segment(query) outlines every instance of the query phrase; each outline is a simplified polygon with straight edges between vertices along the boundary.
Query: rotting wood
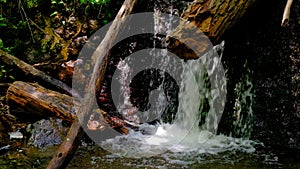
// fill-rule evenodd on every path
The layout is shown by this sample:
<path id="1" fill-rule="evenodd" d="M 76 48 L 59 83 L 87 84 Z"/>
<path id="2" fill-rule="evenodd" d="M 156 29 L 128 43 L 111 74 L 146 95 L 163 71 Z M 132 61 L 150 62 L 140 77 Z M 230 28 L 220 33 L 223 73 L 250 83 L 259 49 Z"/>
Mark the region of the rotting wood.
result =
<path id="1" fill-rule="evenodd" d="M 75 117 L 76 117 L 75 112 L 75 108 L 80 106 L 78 104 L 76 107 L 76 101 L 73 102 L 73 98 L 67 95 L 47 89 L 35 83 L 28 83 L 20 81 L 17 81 L 10 85 L 7 91 L 6 97 L 6 101 L 8 105 L 12 108 L 16 107 L 20 110 L 25 112 L 29 112 L 30 114 L 38 116 L 42 118 L 51 116 L 60 118 L 67 121 L 72 122 Z"/>
<path id="2" fill-rule="evenodd" d="M 27 112 L 29 116 L 37 115 L 41 118 L 47 118 L 51 116 L 59 118 L 65 120 L 69 122 L 73 122 L 76 117 L 75 111 L 79 109 L 80 103 L 73 98 L 67 95 L 54 91 L 45 88 L 35 83 L 31 83 L 19 81 L 16 81 L 8 88 L 6 96 L 6 101 L 9 106 L 13 109 L 15 107 L 23 113 Z M 107 124 L 107 126 L 118 129 L 122 133 L 127 134 L 128 130 L 125 126 L 131 127 L 124 122 L 116 117 L 112 117 L 104 111 L 100 109 L 97 109 L 92 112 L 100 115 L 98 123 L 103 126 Z M 122 121 L 121 125 L 118 121 Z"/>
<path id="3" fill-rule="evenodd" d="M 133 9 L 136 4 L 137 0 L 125 0 L 119 11 L 117 15 L 104 38 L 101 43 L 97 48 L 92 57 L 96 62 L 94 66 L 93 72 L 90 79 L 91 79 L 87 87 L 88 90 L 86 92 L 80 107 L 78 111 L 79 114 L 83 114 L 81 115 L 87 119 L 94 104 L 93 97 L 97 89 L 101 86 L 109 59 L 108 56 L 109 51 L 114 40 L 115 40 L 119 30 L 124 21 L 124 18 L 131 13 Z M 69 162 L 72 158 L 79 144 L 79 141 L 82 136 L 84 132 L 78 118 L 76 118 L 71 127 L 69 131 L 67 136 L 57 151 L 48 165 L 46 169 L 52 169 L 65 168 Z"/>

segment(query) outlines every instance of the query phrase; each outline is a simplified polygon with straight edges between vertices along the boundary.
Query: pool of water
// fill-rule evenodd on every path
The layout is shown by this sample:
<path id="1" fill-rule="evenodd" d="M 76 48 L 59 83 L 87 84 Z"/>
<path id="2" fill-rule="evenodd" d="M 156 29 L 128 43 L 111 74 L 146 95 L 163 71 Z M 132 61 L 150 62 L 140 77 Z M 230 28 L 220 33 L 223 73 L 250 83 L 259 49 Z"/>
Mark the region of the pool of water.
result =
<path id="1" fill-rule="evenodd" d="M 160 169 L 177 168 L 197 168 L 230 169 L 239 169 L 243 168 L 258 169 L 267 169 L 271 168 L 276 169 L 299 169 L 300 165 L 299 154 L 291 154 L 273 153 L 269 151 L 261 144 L 254 145 L 256 151 L 252 152 L 245 152 L 241 150 L 230 150 L 218 153 L 211 153 L 173 152 L 169 151 L 161 154 L 149 157 L 126 157 L 113 154 L 96 145 L 81 146 L 77 151 L 74 157 L 67 168 L 72 168 L 77 169 L 81 168 L 92 169 L 118 169 L 122 168 L 126 169 L 137 168 L 156 168 Z M 39 149 L 31 147 L 21 148 L 14 150 L 9 150 L 6 152 L 1 154 L 0 159 L 0 167 L 1 169 L 45 168 L 50 160 L 55 151 L 58 147 L 56 146 L 45 149 Z"/>

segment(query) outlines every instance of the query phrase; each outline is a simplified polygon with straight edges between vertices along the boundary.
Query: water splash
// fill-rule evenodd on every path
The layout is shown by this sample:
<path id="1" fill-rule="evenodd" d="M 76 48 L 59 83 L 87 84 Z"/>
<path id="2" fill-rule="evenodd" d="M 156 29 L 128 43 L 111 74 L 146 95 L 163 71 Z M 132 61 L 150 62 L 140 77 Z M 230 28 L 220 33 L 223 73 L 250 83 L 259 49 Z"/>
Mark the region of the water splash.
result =
<path id="1" fill-rule="evenodd" d="M 130 100 L 130 88 L 128 84 L 132 83 L 131 82 L 131 75 L 132 71 L 127 63 L 123 60 L 122 60 L 118 63 L 117 68 L 118 69 L 119 69 L 121 73 L 120 72 L 119 80 L 121 88 L 121 95 L 119 95 L 125 98 L 123 99 L 119 99 L 121 104 L 117 105 L 118 112 L 122 112 L 121 113 L 124 119 L 134 123 L 139 124 L 140 122 L 140 120 L 136 114 L 137 110 L 138 111 L 136 107 L 133 106 Z"/>
<path id="2" fill-rule="evenodd" d="M 181 74 L 178 109 L 173 123 L 165 123 L 161 122 L 155 125 L 145 123 L 139 126 L 140 131 L 131 131 L 128 135 L 115 137 L 102 142 L 101 145 L 111 152 L 117 155 L 131 157 L 147 157 L 159 155 L 166 157 L 173 158 L 177 157 L 178 159 L 196 156 L 199 154 L 216 154 L 229 151 L 255 152 L 255 142 L 245 139 L 239 139 L 216 134 L 220 115 L 214 108 L 214 103 L 219 96 L 222 90 L 226 90 L 226 77 L 219 78 L 218 84 L 210 84 L 209 75 L 214 73 L 218 68 L 219 61 L 207 56 L 203 58 L 210 59 L 211 66 L 208 69 L 201 64 L 201 59 L 188 62 L 189 67 L 184 66 L 186 63 L 182 61 L 183 68 Z M 155 104 L 161 104 L 166 100 L 162 94 L 163 97 L 159 97 L 155 100 Z M 120 82 L 122 85 L 131 81 L 126 80 L 127 76 L 120 76 Z M 123 66 L 122 70 L 125 74 L 130 71 L 130 66 Z M 250 92 L 241 93 L 240 97 L 244 97 Z M 197 72 L 197 76 L 191 76 L 193 70 Z M 204 114 L 206 104 L 210 107 Z M 166 55 L 163 51 L 159 56 Z M 206 55 L 211 56 L 210 51 Z M 200 121 L 205 118 L 202 123 Z M 159 106 L 154 106 L 160 109 Z M 215 52 L 213 49 L 211 52 Z"/>
<path id="3" fill-rule="evenodd" d="M 180 89 L 178 94 L 179 102 L 175 117 L 171 124 L 161 121 L 155 125 L 151 125 L 147 123 L 139 124 L 141 116 L 136 116 L 136 109 L 130 102 L 130 89 L 123 86 L 129 86 L 132 73 L 131 60 L 126 60 L 127 65 L 121 61 L 118 68 L 121 72 L 119 78 L 119 82 L 121 85 L 121 95 L 125 96 L 125 101 L 118 106 L 125 116 L 124 118 L 139 125 L 139 131 L 132 131 L 127 135 L 115 137 L 102 142 L 101 146 L 118 156 L 135 157 L 135 158 L 156 156 L 158 155 L 165 158 L 177 159 L 177 163 L 181 159 L 192 160 L 196 156 L 200 154 L 216 154 L 227 151 L 255 152 L 254 146 L 255 142 L 245 139 L 239 139 L 216 134 L 218 124 L 223 112 L 218 109 L 218 105 L 224 106 L 225 102 L 219 99 L 221 94 L 226 93 L 226 77 L 218 76 L 218 72 L 221 64 L 220 59 L 216 57 L 216 49 L 219 48 L 222 54 L 224 44 L 222 43 L 197 60 L 183 61 L 172 63 L 172 56 L 168 53 L 167 49 L 156 50 L 155 48 L 149 52 L 150 57 L 152 60 L 148 62 L 150 68 L 155 64 L 161 71 L 161 77 L 165 76 L 164 72 L 170 72 L 175 71 L 179 77 L 172 77 L 181 80 L 176 80 Z M 151 107 L 155 107 L 151 113 L 157 118 L 163 110 L 168 101 L 164 92 L 164 87 L 165 77 L 160 86 L 153 92 L 157 99 L 150 99 Z M 154 38 L 161 38 L 157 34 L 170 31 L 174 26 L 171 20 L 165 20 L 160 17 L 160 13 L 157 9 L 154 18 L 155 23 L 154 27 L 155 31 Z M 134 113 L 128 113 L 128 106 L 130 110 L 134 110 Z M 155 40 L 153 46 L 157 45 Z"/>

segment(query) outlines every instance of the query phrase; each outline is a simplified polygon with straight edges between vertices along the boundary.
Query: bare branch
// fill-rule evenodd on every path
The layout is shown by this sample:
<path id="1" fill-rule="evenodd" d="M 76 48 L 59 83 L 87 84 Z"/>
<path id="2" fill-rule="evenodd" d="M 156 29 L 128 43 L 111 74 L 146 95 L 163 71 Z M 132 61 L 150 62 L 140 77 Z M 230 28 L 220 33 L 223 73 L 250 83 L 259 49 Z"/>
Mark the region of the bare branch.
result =
<path id="1" fill-rule="evenodd" d="M 286 26 L 289 20 L 290 10 L 293 0 L 287 0 L 287 3 L 285 7 L 282 20 L 281 25 L 282 27 Z"/>

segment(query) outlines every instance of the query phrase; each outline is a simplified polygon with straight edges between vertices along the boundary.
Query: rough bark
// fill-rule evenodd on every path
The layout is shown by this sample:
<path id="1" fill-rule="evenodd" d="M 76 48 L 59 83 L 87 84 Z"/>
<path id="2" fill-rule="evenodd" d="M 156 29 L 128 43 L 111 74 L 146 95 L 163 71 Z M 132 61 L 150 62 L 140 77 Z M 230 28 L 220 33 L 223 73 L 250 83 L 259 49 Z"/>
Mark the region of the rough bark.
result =
<path id="1" fill-rule="evenodd" d="M 55 117 L 71 122 L 76 118 L 75 111 L 79 109 L 80 103 L 73 98 L 67 95 L 47 89 L 35 83 L 29 83 L 20 81 L 16 81 L 8 87 L 6 98 L 8 105 L 13 109 L 16 107 L 24 113 L 28 112 L 27 113 L 28 116 L 36 115 L 40 117 L 47 117 L 51 116 Z M 116 128 L 122 133 L 127 134 L 129 129 L 125 128 L 126 123 L 116 117 L 111 117 L 104 111 L 100 109 L 97 109 L 92 111 L 102 116 L 98 122 L 98 123 L 104 125 L 105 124 L 109 124 L 109 127 Z"/>
<path id="2" fill-rule="evenodd" d="M 104 38 L 101 43 L 97 48 L 92 57 L 96 62 L 94 66 L 93 72 L 90 79 L 90 83 L 88 84 L 86 92 L 78 112 L 80 114 L 84 117 L 84 121 L 87 121 L 87 118 L 94 104 L 95 104 L 92 96 L 94 96 L 97 88 L 100 88 L 101 84 L 103 80 L 107 65 L 109 60 L 108 55 L 110 48 L 116 37 L 120 28 L 124 21 L 124 18 L 131 13 L 137 1 L 138 0 L 125 0 L 117 15 Z M 82 136 L 84 132 L 78 119 L 78 117 L 72 124 L 67 136 L 48 165 L 46 169 L 52 169 L 65 168 L 71 159 L 75 152 L 78 146 L 78 141 Z"/>
<path id="3" fill-rule="evenodd" d="M 170 43 L 168 49 L 174 53 L 181 55 L 180 57 L 187 59 L 194 59 L 199 57 L 189 49 L 184 46 L 183 42 L 191 45 L 195 45 L 195 47 L 204 52 L 209 45 L 205 43 L 201 34 L 194 34 L 193 38 L 185 39 L 183 35 L 191 29 L 192 25 L 197 26 L 210 40 L 214 45 L 219 42 L 223 35 L 227 31 L 244 15 L 247 10 L 255 0 L 195 0 L 183 13 L 181 17 L 185 20 L 190 22 L 187 24 L 183 24 L 183 22 L 170 34 L 176 38 L 181 40 L 167 39 Z M 178 52 L 178 46 L 182 46 Z M 201 45 L 199 42 L 203 42 Z"/>
<path id="4" fill-rule="evenodd" d="M 67 121 L 72 122 L 76 116 L 75 111 L 79 106 L 79 102 L 73 102 L 73 98 L 67 95 L 57 92 L 49 90 L 35 83 L 28 83 L 20 81 L 16 81 L 8 88 L 6 97 L 7 103 L 12 109 L 16 107 L 24 112 L 28 112 L 30 115 L 34 115 L 42 117 L 47 117 L 51 116 L 60 118 Z"/>

